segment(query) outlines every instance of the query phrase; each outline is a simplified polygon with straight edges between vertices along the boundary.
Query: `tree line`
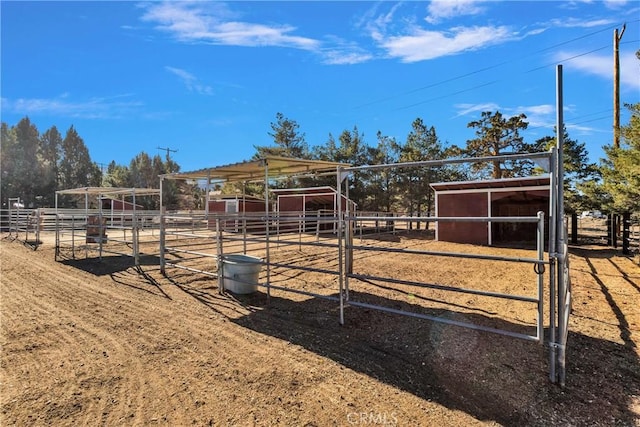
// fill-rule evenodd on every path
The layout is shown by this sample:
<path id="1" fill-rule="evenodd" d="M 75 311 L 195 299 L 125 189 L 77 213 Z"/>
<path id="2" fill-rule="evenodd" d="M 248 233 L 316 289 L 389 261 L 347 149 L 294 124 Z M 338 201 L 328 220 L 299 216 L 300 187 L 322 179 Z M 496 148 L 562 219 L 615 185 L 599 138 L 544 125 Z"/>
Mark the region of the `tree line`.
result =
<path id="1" fill-rule="evenodd" d="M 434 126 L 427 125 L 422 118 L 415 118 L 403 140 L 377 132 L 375 142 L 370 145 L 356 127 L 344 130 L 336 137 L 329 133 L 326 143 L 310 147 L 298 123 L 278 112 L 268 134 L 273 140 L 273 145 L 255 146 L 255 158 L 271 155 L 345 163 L 355 166 L 412 162 L 460 157 L 478 157 L 546 151 L 556 143 L 556 132 L 532 142 L 526 142 L 520 133 L 528 127 L 525 114 L 506 117 L 498 111 L 484 111 L 479 119 L 467 123 L 476 135 L 463 146 L 451 145 L 441 140 Z M 72 125 L 63 137 L 54 125 L 42 135 L 26 116 L 13 128 L 2 122 L 1 157 L 1 190 L 3 204 L 7 197 L 21 197 L 27 206 L 53 206 L 55 190 L 91 186 L 159 188 L 158 175 L 180 171 L 180 166 L 168 157 L 164 159 L 141 152 L 125 166 L 112 161 L 104 171 L 91 159 L 86 145 Z M 640 211 L 640 104 L 627 105 L 631 113 L 630 122 L 621 128 L 622 143 L 620 147 L 604 146 L 607 158 L 597 164 L 589 162 L 585 144 L 570 137 L 566 129 L 562 129 L 564 139 L 565 205 L 567 213 L 595 209 L 625 211 Z M 429 215 L 434 203 L 430 184 L 437 182 L 520 177 L 544 172 L 531 160 L 507 161 L 497 160 L 489 162 L 431 167 L 409 167 L 372 172 L 360 171 L 354 174 L 348 196 L 364 211 L 400 211 L 415 215 Z M 168 180 L 164 189 L 166 207 L 176 209 L 203 209 L 205 197 L 201 186 Z M 282 187 L 321 185 L 335 186 L 335 176 L 281 181 L 277 185 Z M 261 194 L 262 190 L 258 184 L 249 184 L 244 188 L 247 193 Z M 147 209 L 157 209 L 159 201 L 150 199 L 142 201 Z M 231 183 L 222 188 L 223 192 L 236 192 L 240 187 Z M 74 200 L 68 199 L 62 203 L 72 205 Z"/>
<path id="2" fill-rule="evenodd" d="M 142 152 L 135 156 L 128 165 L 119 165 L 112 161 L 105 171 L 91 159 L 88 148 L 74 126 L 69 127 L 63 138 L 57 127 L 53 126 L 41 134 L 29 118 L 25 117 L 12 127 L 3 122 L 1 128 L 0 151 L 2 155 L 0 161 L 2 206 L 6 209 L 8 197 L 19 197 L 24 205 L 30 208 L 55 206 L 55 191 L 84 187 L 92 187 L 159 188 L 158 175 L 179 171 L 179 165 L 168 158 L 164 161 L 158 154 L 152 158 L 146 153 Z M 80 201 L 78 197 L 66 196 L 58 198 L 59 207 L 75 207 Z M 179 197 L 177 185 L 168 185 L 167 202 L 175 206 Z M 160 200 L 144 197 L 136 202 L 148 209 L 158 209 Z"/>

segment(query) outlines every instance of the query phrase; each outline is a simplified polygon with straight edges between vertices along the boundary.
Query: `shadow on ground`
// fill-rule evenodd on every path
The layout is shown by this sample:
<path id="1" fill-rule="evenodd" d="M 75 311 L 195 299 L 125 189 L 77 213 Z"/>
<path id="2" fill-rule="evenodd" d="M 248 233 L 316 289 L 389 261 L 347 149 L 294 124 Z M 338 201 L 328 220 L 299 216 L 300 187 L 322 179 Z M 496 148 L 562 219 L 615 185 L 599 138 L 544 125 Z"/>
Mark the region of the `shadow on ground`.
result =
<path id="1" fill-rule="evenodd" d="M 640 394 L 640 363 L 636 353 L 629 347 L 575 333 L 569 333 L 567 384 L 564 390 L 548 380 L 548 348 L 539 344 L 409 317 L 401 317 L 367 309 L 348 307 L 344 326 L 338 325 L 336 303 L 315 298 L 297 302 L 284 298 L 272 297 L 268 309 L 256 311 L 233 321 L 242 326 L 301 346 L 320 355 L 424 399 L 436 402 L 454 410 L 462 410 L 478 419 L 511 425 L 636 425 L 638 415 L 631 411 L 631 397 Z M 461 313 L 451 310 L 423 310 L 424 314 L 508 330 L 518 330 L 522 326 L 484 315 Z M 416 307 L 374 296 L 353 294 L 354 298 L 381 305 L 416 311 Z M 261 294 L 237 297 L 244 303 L 253 306 L 266 304 L 266 297 Z"/>
<path id="2" fill-rule="evenodd" d="M 136 266 L 134 258 L 130 256 L 103 256 L 102 259 L 97 258 L 77 259 L 70 259 L 60 260 L 61 263 L 97 276 L 110 276 L 115 283 L 132 288 L 170 299 L 168 295 L 157 280 L 145 271 L 145 267 L 150 266 L 157 267 L 160 263 L 158 255 L 140 255 L 139 260 L 139 266 Z M 142 276 L 143 283 L 139 280 Z"/>
<path id="3" fill-rule="evenodd" d="M 460 410 L 480 420 L 507 425 L 547 426 L 552 425 L 612 425 L 631 426 L 639 424 L 638 399 L 640 392 L 640 361 L 631 335 L 625 335 L 623 344 L 570 331 L 568 340 L 566 386 L 561 388 L 549 381 L 549 350 L 546 345 L 410 317 L 399 316 L 365 308 L 347 307 L 344 326 L 338 325 L 338 303 L 316 297 L 297 302 L 281 292 L 274 292 L 268 302 L 264 292 L 247 295 L 219 295 L 215 284 L 209 280 L 204 285 L 192 275 L 183 275 L 168 280 L 200 303 L 245 328 L 295 344 L 353 370 L 426 400 L 435 402 L 452 410 Z M 488 327 L 533 334 L 532 329 L 496 317 L 493 312 L 469 312 L 451 304 L 447 309 L 428 309 L 409 302 L 387 299 L 376 295 L 351 292 L 352 299 L 369 303 Z M 578 256 L 604 257 L 611 256 L 600 251 L 578 253 Z"/>

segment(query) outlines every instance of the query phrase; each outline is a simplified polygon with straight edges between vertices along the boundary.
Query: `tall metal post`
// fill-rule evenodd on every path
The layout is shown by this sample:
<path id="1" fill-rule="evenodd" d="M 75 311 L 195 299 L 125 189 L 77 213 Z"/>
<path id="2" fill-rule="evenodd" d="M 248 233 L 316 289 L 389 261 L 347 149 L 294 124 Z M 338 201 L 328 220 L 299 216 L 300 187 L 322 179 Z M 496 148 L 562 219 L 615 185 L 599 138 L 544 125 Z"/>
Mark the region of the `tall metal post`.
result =
<path id="1" fill-rule="evenodd" d="M 160 201 L 159 205 L 160 211 L 160 239 L 159 246 L 160 268 L 162 275 L 166 274 L 165 267 L 165 215 L 163 203 L 163 187 L 164 177 L 160 177 Z"/>
<path id="2" fill-rule="evenodd" d="M 265 216 L 266 214 L 265 228 L 266 248 L 265 252 L 266 260 L 266 273 L 267 301 L 270 302 L 271 293 L 270 292 L 271 287 L 270 280 L 270 217 L 269 194 L 269 185 L 268 180 L 269 176 L 268 165 L 268 161 L 265 159 L 263 159 L 263 163 L 265 171 Z"/>
<path id="3" fill-rule="evenodd" d="M 554 383 L 557 381 L 556 368 L 557 353 L 556 340 L 557 333 L 556 328 L 556 266 L 556 228 L 557 224 L 556 220 L 557 212 L 557 165 L 558 159 L 557 152 L 557 148 L 553 147 L 552 152 L 550 169 L 551 171 L 550 200 L 549 237 L 548 249 L 549 257 L 549 299 L 550 303 L 549 310 L 549 360 L 550 368 L 549 375 L 550 381 Z"/>
<path id="4" fill-rule="evenodd" d="M 537 215 L 538 216 L 537 231 L 537 257 L 540 262 L 537 266 L 537 295 L 538 301 L 537 306 L 538 310 L 537 319 L 537 337 L 541 345 L 544 341 L 544 324 L 543 320 L 544 316 L 544 263 L 544 212 L 540 211 Z"/>
<path id="5" fill-rule="evenodd" d="M 343 249 L 342 226 L 343 221 L 342 216 L 342 203 L 338 203 L 336 220 L 337 224 L 338 255 L 339 290 L 339 322 L 342 326 L 344 323 L 344 269 L 343 265 L 344 261 L 343 256 Z M 343 172 L 342 167 L 338 167 L 336 176 L 337 182 L 337 196 L 340 201 L 342 198 L 342 188 Z"/>
<path id="6" fill-rule="evenodd" d="M 56 261 L 57 261 L 60 254 L 60 224 L 58 210 L 58 193 L 56 192 L 54 198 L 55 196 L 55 219 L 56 217 L 55 226 L 56 230 L 55 239 L 55 257 Z"/>
<path id="7" fill-rule="evenodd" d="M 614 64 L 613 75 L 614 79 L 613 100 L 614 104 L 613 125 L 614 135 L 613 142 L 614 148 L 619 148 L 620 140 L 620 74 L 619 51 L 619 44 L 626 28 L 626 24 L 624 24 L 619 34 L 617 27 L 614 31 L 613 39 L 614 51 Z"/>
<path id="8" fill-rule="evenodd" d="M 107 234 L 104 232 L 103 221 L 103 216 L 101 198 L 102 200 L 102 196 L 100 193 L 97 197 L 98 203 L 98 228 L 99 236 L 98 234 L 99 250 L 99 260 L 102 261 L 103 243 L 103 235 Z"/>
<path id="9" fill-rule="evenodd" d="M 557 147 L 558 151 L 557 170 L 557 192 L 558 200 L 557 204 L 556 229 L 556 252 L 559 252 L 557 271 L 558 297 L 557 301 L 558 311 L 558 337 L 560 342 L 558 348 L 559 372 L 558 372 L 561 383 L 563 383 L 565 372 L 565 366 L 564 362 L 566 329 L 568 325 L 565 324 L 565 300 L 567 291 L 564 276 L 566 262 L 564 249 L 566 242 L 566 238 L 563 225 L 564 209 L 564 202 L 563 198 L 564 190 L 564 145 L 563 136 L 564 132 L 563 109 L 563 82 L 562 65 L 557 65 L 557 121 L 556 125 L 557 133 Z"/>
<path id="10" fill-rule="evenodd" d="M 137 214 L 136 207 L 136 194 L 135 189 L 132 189 L 133 210 L 132 211 L 132 231 L 133 247 L 134 263 L 136 266 L 140 266 L 139 251 L 139 231 Z"/>

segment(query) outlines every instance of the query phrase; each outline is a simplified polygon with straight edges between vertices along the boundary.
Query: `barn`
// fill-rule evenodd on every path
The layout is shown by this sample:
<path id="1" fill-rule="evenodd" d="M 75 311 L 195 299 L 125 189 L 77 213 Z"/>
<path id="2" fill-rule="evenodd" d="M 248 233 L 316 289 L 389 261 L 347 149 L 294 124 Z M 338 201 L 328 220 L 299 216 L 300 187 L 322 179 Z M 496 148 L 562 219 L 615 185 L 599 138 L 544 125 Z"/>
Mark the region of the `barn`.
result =
<path id="1" fill-rule="evenodd" d="M 275 189 L 271 191 L 276 195 L 276 204 L 278 212 L 287 212 L 330 211 L 332 214 L 338 210 L 338 193 L 333 187 L 327 186 L 320 187 L 281 189 Z M 350 212 L 355 212 L 356 204 L 342 195 L 342 209 L 345 210 L 348 208 Z"/>
<path id="2" fill-rule="evenodd" d="M 339 196 L 337 191 L 333 187 L 327 186 L 321 186 L 319 187 L 279 189 L 273 189 L 272 191 L 276 197 L 276 210 L 282 218 L 287 215 L 296 216 L 304 215 L 306 224 L 305 228 L 309 228 L 325 230 L 333 229 L 335 225 L 334 220 L 324 221 L 325 218 L 331 218 L 335 217 L 339 206 L 338 202 Z M 343 195 L 341 205 L 343 211 L 348 209 L 351 213 L 355 213 L 356 204 Z M 315 222 L 312 218 L 316 218 Z"/>
<path id="3" fill-rule="evenodd" d="M 142 205 L 133 203 L 125 200 L 121 200 L 106 196 L 101 196 L 99 200 L 102 206 L 102 210 L 105 212 L 118 212 L 123 211 L 142 210 L 144 209 Z"/>
<path id="4" fill-rule="evenodd" d="M 215 227 L 216 217 L 223 216 L 220 224 L 225 231 L 239 232 L 243 225 L 237 218 L 241 216 L 255 214 L 265 213 L 265 200 L 260 198 L 243 194 L 228 194 L 210 193 L 208 204 L 208 214 L 212 214 L 209 218 L 208 222 L 210 227 Z M 259 218 L 255 220 L 245 218 L 244 228 L 248 226 L 255 232 L 262 231 L 263 227 L 258 227 L 252 224 L 255 222 L 260 222 Z"/>
<path id="5" fill-rule="evenodd" d="M 548 230 L 548 216 L 550 204 L 550 175 L 542 175 L 530 177 L 472 181 L 434 183 L 430 185 L 435 192 L 436 217 L 515 217 L 519 216 L 534 217 L 541 210 L 545 215 L 545 230 Z M 536 223 L 530 223 L 459 221 L 436 221 L 436 240 L 483 245 L 508 245 L 535 242 L 536 232 Z"/>
<path id="6" fill-rule="evenodd" d="M 234 194 L 210 194 L 210 198 L 208 204 L 208 213 L 221 213 L 234 214 L 256 212 L 265 212 L 265 203 L 264 199 L 248 195 Z"/>

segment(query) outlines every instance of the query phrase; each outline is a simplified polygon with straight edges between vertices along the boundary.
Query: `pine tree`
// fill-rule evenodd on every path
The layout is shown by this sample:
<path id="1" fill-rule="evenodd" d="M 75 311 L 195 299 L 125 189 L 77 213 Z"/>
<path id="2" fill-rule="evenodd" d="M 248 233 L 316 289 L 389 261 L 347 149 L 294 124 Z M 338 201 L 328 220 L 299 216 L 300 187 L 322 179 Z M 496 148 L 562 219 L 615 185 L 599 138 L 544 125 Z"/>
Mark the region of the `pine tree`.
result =
<path id="1" fill-rule="evenodd" d="M 281 112 L 276 113 L 276 122 L 270 124 L 272 131 L 267 134 L 272 137 L 276 146 L 254 146 L 257 152 L 255 157 L 260 158 L 269 155 L 293 158 L 310 159 L 310 154 L 304 133 L 300 133 L 299 128 L 299 124 L 294 120 L 286 118 Z"/>
<path id="2" fill-rule="evenodd" d="M 476 129 L 476 138 L 467 141 L 467 147 L 461 150 L 462 154 L 471 157 L 497 156 L 507 154 L 527 152 L 531 150 L 520 135 L 519 131 L 527 128 L 526 115 L 522 114 L 505 119 L 499 111 L 494 112 L 484 111 L 480 120 L 469 122 L 467 127 Z M 531 162 L 508 162 L 497 160 L 488 165 L 481 163 L 472 165 L 472 170 L 481 174 L 485 173 L 490 170 L 492 179 L 497 179 L 522 175 L 527 173 L 532 166 Z"/>
<path id="3" fill-rule="evenodd" d="M 621 143 L 619 148 L 608 146 L 604 147 L 607 158 L 604 162 L 602 169 L 604 188 L 611 196 L 611 208 L 619 212 L 640 212 L 640 103 L 625 106 L 631 111 L 630 122 L 626 125 L 621 127 Z"/>
<path id="4" fill-rule="evenodd" d="M 576 212 L 593 208 L 591 200 L 584 196 L 584 192 L 582 189 L 582 183 L 587 180 L 594 180 L 599 178 L 598 169 L 596 164 L 589 162 L 588 157 L 588 153 L 584 144 L 570 138 L 565 126 L 563 130 L 564 199 L 566 212 Z M 533 147 L 537 151 L 547 151 L 557 144 L 557 136 L 546 136 L 537 140 Z M 557 133 L 555 127 L 553 133 Z"/>

